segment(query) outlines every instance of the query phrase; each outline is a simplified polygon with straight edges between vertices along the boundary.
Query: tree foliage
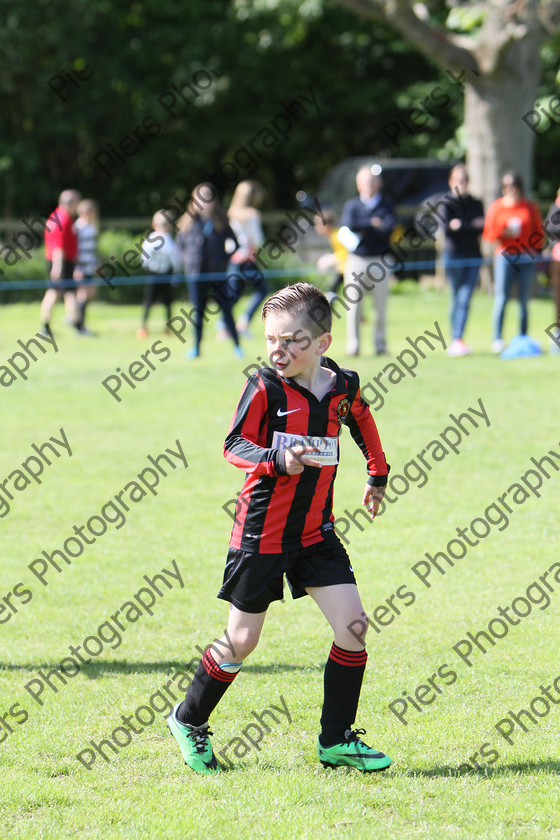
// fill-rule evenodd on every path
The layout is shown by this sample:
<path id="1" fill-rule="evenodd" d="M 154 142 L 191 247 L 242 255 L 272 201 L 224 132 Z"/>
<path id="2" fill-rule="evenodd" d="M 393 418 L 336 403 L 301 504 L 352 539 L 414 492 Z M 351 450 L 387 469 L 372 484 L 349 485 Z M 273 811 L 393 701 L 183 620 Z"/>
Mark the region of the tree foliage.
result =
<path id="1" fill-rule="evenodd" d="M 239 178 L 256 177 L 266 185 L 270 206 L 290 207 L 299 188 L 313 194 L 322 175 L 342 158 L 363 154 L 456 159 L 464 155 L 463 95 L 427 46 L 408 44 L 398 20 L 356 16 L 355 7 L 379 6 L 366 0 L 349 0 L 352 10 L 333 0 L 193 0 L 176 4 L 166 0 L 137 0 L 124 4 L 101 0 L 74 0 L 71 6 L 61 0 L 0 0 L 5 25 L 0 30 L 2 122 L 0 141 L 0 184 L 3 216 L 47 215 L 62 187 L 74 186 L 100 202 L 103 216 L 147 215 L 175 198 L 182 202 L 194 185 L 212 173 L 222 173 L 222 191 L 228 196 Z M 406 4 L 421 14 L 437 42 L 451 34 L 456 41 L 476 37 L 484 23 L 486 3 Z M 547 191 L 556 177 L 557 124 L 553 118 L 537 141 L 538 169 Z M 544 71 L 537 94 L 545 103 L 556 90 L 558 36 L 552 36 L 542 47 Z M 277 115 L 284 115 L 284 136 L 263 142 Z M 431 111 L 419 126 L 405 116 L 415 108 Z M 320 107 L 301 107 L 301 97 L 311 88 Z M 446 107 L 437 107 L 431 99 L 437 87 L 447 98 Z M 389 126 L 401 117 L 403 121 L 396 141 Z M 210 88 L 200 91 L 193 82 L 211 78 Z M 292 102 L 293 119 L 287 129 L 288 110 Z M 231 161 L 244 160 L 235 174 Z"/>
<path id="2" fill-rule="evenodd" d="M 391 30 L 379 23 L 368 27 L 337 3 L 312 0 L 279 8 L 276 3 L 217 0 L 191 0 L 177 5 L 165 0 L 137 0 L 127 5 L 101 0 L 74 0 L 71 16 L 63 0 L 18 0 L 17 5 L 4 1 L 6 26 L 0 32 L 0 49 L 6 60 L 2 79 L 3 129 L 0 144 L 0 173 L 4 215 L 49 213 L 61 188 L 72 185 L 100 201 L 103 216 L 147 215 L 176 196 L 183 197 L 212 171 L 232 172 L 223 166 L 280 115 L 311 86 L 321 110 L 309 106 L 306 113 L 292 105 L 295 118 L 276 143 L 253 143 L 260 157 L 239 169 L 239 177 L 258 177 L 268 189 L 270 205 L 293 206 L 295 192 L 301 188 L 313 193 L 321 176 L 340 159 L 353 155 L 391 153 L 391 145 L 379 138 L 394 101 L 413 101 L 429 94 L 441 75 Z M 398 155 L 428 155 L 432 146 L 451 157 L 445 145 L 460 121 L 461 104 L 442 115 L 426 134 L 404 133 Z M 184 88 L 206 72 L 216 74 L 208 91 Z M 225 192 L 230 193 L 236 179 L 223 178 Z M 99 166 L 100 160 L 111 173 L 108 177 Z M 79 86 L 63 75 L 74 74 Z"/>
<path id="3" fill-rule="evenodd" d="M 498 194 L 502 171 L 515 168 L 529 185 L 532 180 L 535 136 L 541 136 L 541 115 L 532 113 L 541 77 L 541 51 L 551 37 L 556 35 L 560 21 L 560 0 L 491 0 L 480 2 L 454 0 L 411 3 L 406 0 L 340 0 L 342 4 L 368 19 L 383 20 L 392 26 L 422 53 L 439 65 L 465 74 L 465 143 L 473 190 L 488 203 Z"/>

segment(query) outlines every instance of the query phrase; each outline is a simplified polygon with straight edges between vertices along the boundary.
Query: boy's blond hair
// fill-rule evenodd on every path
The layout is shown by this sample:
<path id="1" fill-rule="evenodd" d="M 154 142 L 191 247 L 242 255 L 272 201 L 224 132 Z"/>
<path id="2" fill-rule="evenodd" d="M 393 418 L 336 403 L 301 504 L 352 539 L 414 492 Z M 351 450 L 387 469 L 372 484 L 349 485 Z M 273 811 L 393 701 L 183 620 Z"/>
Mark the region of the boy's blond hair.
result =
<path id="1" fill-rule="evenodd" d="M 330 333 L 332 325 L 332 312 L 328 301 L 323 293 L 310 283 L 298 282 L 280 290 L 266 301 L 262 310 L 262 317 L 264 322 L 269 314 L 287 314 L 294 318 L 299 319 L 302 327 L 310 332 L 314 339 L 325 333 Z"/>

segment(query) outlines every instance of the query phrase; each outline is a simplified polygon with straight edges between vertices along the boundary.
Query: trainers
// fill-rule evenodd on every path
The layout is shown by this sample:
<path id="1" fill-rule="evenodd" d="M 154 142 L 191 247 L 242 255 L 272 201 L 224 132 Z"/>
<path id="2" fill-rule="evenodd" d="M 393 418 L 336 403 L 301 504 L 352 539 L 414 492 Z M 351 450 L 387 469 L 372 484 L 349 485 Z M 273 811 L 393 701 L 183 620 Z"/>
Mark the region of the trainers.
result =
<path id="1" fill-rule="evenodd" d="M 207 774 L 219 772 L 220 768 L 214 755 L 209 737 L 212 733 L 209 728 L 208 722 L 202 726 L 197 727 L 179 722 L 176 717 L 176 712 L 181 703 L 178 703 L 166 720 L 167 725 L 171 733 L 178 743 L 185 763 L 196 772 L 203 774 Z"/>
<path id="2" fill-rule="evenodd" d="M 142 326 L 138 329 L 137 333 L 137 337 L 140 339 L 144 339 L 148 337 L 148 331 L 146 327 Z"/>
<path id="3" fill-rule="evenodd" d="M 497 354 L 501 353 L 505 347 L 505 343 L 502 338 L 498 338 L 492 341 L 491 349 L 492 353 Z"/>
<path id="4" fill-rule="evenodd" d="M 358 736 L 366 733 L 364 729 L 347 730 L 345 734 L 346 741 L 329 747 L 323 747 L 319 740 L 318 749 L 319 758 L 323 767 L 351 766 L 363 772 L 372 772 L 384 770 L 391 764 L 391 759 L 386 755 L 366 745 Z"/>
<path id="5" fill-rule="evenodd" d="M 454 357 L 463 356 L 472 353 L 472 349 L 463 342 L 462 339 L 454 339 L 451 343 L 448 349 L 448 355 Z"/>

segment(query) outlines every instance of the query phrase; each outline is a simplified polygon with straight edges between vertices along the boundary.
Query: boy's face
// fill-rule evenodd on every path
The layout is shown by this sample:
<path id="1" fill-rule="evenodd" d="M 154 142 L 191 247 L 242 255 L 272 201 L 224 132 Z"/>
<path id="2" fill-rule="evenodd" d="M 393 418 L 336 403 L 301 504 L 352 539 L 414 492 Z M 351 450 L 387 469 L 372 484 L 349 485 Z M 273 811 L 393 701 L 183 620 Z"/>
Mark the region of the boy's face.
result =
<path id="1" fill-rule="evenodd" d="M 311 372 L 331 344 L 332 338 L 330 334 L 324 333 L 315 339 L 309 330 L 302 326 L 300 319 L 293 317 L 286 313 L 270 313 L 265 321 L 265 336 L 267 347 L 267 353 L 272 366 L 280 376 L 287 378 Z"/>

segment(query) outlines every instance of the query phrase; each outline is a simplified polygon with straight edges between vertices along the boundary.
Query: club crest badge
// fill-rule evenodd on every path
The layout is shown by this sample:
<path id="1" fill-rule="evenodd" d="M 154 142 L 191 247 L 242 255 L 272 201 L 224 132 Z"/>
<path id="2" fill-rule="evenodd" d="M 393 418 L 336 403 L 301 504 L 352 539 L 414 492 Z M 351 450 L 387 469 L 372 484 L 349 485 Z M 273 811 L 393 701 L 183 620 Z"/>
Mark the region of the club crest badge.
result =
<path id="1" fill-rule="evenodd" d="M 337 407 L 337 419 L 340 426 L 342 425 L 350 410 L 350 404 L 349 399 L 345 398 L 340 401 Z"/>

